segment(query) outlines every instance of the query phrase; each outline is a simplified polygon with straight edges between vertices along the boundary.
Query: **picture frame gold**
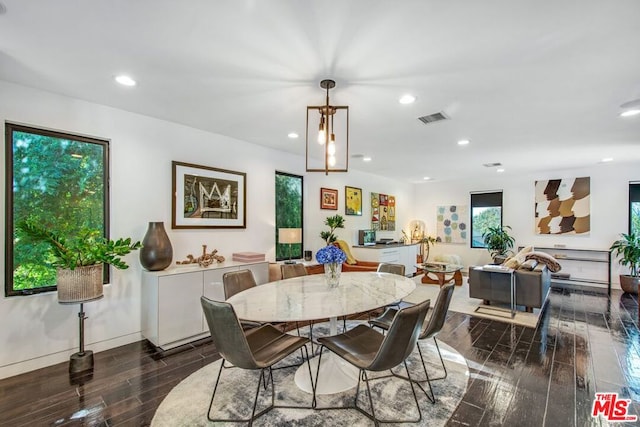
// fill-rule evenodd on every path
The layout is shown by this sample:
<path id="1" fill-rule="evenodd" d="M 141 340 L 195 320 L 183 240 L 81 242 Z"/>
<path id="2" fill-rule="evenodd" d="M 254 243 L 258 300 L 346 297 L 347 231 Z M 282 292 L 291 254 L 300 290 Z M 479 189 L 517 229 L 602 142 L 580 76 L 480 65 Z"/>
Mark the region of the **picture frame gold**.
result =
<path id="1" fill-rule="evenodd" d="M 362 189 L 360 188 L 345 186 L 345 215 L 362 216 Z"/>

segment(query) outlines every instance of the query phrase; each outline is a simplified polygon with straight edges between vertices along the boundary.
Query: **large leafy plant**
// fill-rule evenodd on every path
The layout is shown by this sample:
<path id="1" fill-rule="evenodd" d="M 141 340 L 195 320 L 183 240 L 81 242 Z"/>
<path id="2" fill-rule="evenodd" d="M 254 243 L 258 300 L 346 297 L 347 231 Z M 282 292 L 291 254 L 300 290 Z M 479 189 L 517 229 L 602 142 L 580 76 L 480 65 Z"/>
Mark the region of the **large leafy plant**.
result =
<path id="1" fill-rule="evenodd" d="M 488 227 L 482 235 L 485 246 L 493 258 L 497 256 L 506 256 L 515 243 L 515 239 L 507 233 L 507 229 L 511 231 L 511 226 L 497 226 L 495 227 Z"/>
<path id="2" fill-rule="evenodd" d="M 70 237 L 65 237 L 34 222 L 26 220 L 18 223 L 17 227 L 25 238 L 33 242 L 45 242 L 51 247 L 51 265 L 57 268 L 73 270 L 77 267 L 99 264 L 109 264 L 119 269 L 125 269 L 129 266 L 120 258 L 142 247 L 139 241 L 132 243 L 131 238 L 112 240 L 104 238 L 98 230 L 85 228 L 79 231 L 77 235 Z"/>
<path id="3" fill-rule="evenodd" d="M 325 241 L 328 246 L 337 240 L 337 236 L 335 236 L 334 231 L 338 228 L 344 228 L 344 219 L 341 215 L 337 214 L 326 218 L 324 224 L 331 228 L 327 231 L 322 231 L 319 236 Z"/>
<path id="4" fill-rule="evenodd" d="M 622 238 L 616 241 L 611 245 L 610 249 L 619 258 L 618 262 L 623 266 L 629 267 L 631 276 L 636 277 L 640 276 L 640 236 L 633 233 L 627 234 L 621 233 Z"/>

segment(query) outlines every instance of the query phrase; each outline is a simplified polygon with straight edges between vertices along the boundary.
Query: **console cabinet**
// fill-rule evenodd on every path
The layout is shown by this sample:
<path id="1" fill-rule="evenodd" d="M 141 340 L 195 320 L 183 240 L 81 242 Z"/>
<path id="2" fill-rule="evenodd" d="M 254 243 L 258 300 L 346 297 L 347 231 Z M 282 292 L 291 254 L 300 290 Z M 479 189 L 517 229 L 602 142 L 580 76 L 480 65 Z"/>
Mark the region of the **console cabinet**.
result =
<path id="1" fill-rule="evenodd" d="M 186 266 L 174 267 L 166 270 L 153 272 L 149 271 L 142 271 L 142 335 L 156 346 L 164 350 L 169 349 L 208 336 L 209 332 L 200 303 L 200 297 L 203 295 L 211 299 L 224 300 L 224 293 L 222 283 L 222 277 L 224 273 L 244 269 L 251 269 L 258 285 L 268 282 L 268 265 L 266 261 L 254 263 L 242 263 L 233 261 L 213 265 L 207 268 Z"/>
<path id="2" fill-rule="evenodd" d="M 419 244 L 413 244 L 409 245 L 395 244 L 393 245 L 352 246 L 352 250 L 353 256 L 357 259 L 366 261 L 392 263 L 405 265 L 405 274 L 412 277 L 416 272 L 416 257 L 419 252 Z"/>

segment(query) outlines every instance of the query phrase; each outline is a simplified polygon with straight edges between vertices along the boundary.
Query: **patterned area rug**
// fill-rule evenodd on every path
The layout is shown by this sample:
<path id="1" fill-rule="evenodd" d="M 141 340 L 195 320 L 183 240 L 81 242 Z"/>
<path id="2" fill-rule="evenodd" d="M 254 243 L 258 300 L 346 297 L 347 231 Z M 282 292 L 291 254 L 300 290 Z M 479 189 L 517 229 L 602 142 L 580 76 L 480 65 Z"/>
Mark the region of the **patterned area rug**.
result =
<path id="1" fill-rule="evenodd" d="M 176 386 L 163 401 L 158 408 L 152 422 L 152 427 L 203 426 L 215 424 L 208 421 L 206 414 L 221 361 L 216 361 L 192 374 Z M 444 426 L 466 392 L 469 373 L 465 359 L 451 347 L 439 341 L 440 348 L 448 371 L 447 379 L 432 382 L 437 399 L 435 404 L 430 403 L 420 389 L 415 387 L 422 414 L 422 422 L 413 425 Z M 235 368 L 223 369 L 213 408 L 217 417 L 248 417 L 251 412 L 251 405 L 259 373 Z M 272 410 L 256 420 L 255 425 L 264 426 L 302 425 L 306 426 L 337 425 L 352 427 L 373 425 L 371 421 L 355 409 L 339 410 L 322 410 L 282 408 Z M 373 398 L 377 416 L 381 418 L 417 418 L 418 414 L 408 381 L 390 377 L 371 382 Z M 294 382 L 295 367 L 273 370 L 276 393 L 276 405 L 311 405 L 311 395 L 299 389 Z M 419 342 L 427 363 L 427 369 L 432 377 L 442 376 L 442 369 L 432 339 Z M 318 396 L 318 407 L 335 406 L 352 406 L 356 388 L 341 393 Z M 424 378 L 417 350 L 407 359 L 412 375 Z M 270 386 L 266 391 L 262 388 L 257 410 L 268 406 L 271 394 Z M 328 333 L 328 324 L 314 325 L 314 337 Z M 369 409 L 368 399 L 361 386 L 358 405 Z M 283 360 L 281 364 L 285 366 L 301 360 L 299 352 Z M 355 326 L 358 322 L 348 322 L 348 328 Z M 381 375 L 372 372 L 370 377 Z"/>
<path id="2" fill-rule="evenodd" d="M 517 311 L 514 318 L 508 317 L 508 304 L 504 305 L 492 305 L 491 308 L 497 308 L 502 311 L 492 315 L 489 311 L 475 312 L 476 308 L 482 305 L 482 300 L 469 297 L 469 291 L 466 277 L 464 277 L 462 286 L 456 286 L 450 304 L 449 310 L 470 315 L 533 328 L 537 326 L 541 313 L 541 309 L 534 309 L 532 314 L 525 312 L 521 306 Z M 403 300 L 408 302 L 415 303 L 421 302 L 425 299 L 431 299 L 431 304 L 435 304 L 439 290 L 439 285 L 423 284 L 420 282 L 422 276 L 416 276 L 414 280 L 416 284 L 416 289 L 408 296 Z"/>

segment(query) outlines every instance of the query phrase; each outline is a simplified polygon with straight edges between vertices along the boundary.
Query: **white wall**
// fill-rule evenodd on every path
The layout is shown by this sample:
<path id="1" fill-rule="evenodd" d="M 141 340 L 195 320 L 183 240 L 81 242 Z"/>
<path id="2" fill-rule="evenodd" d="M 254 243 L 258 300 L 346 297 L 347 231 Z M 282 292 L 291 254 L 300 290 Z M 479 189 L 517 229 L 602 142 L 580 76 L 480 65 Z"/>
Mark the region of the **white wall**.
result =
<path id="1" fill-rule="evenodd" d="M 357 228 L 368 228 L 368 192 L 373 191 L 397 195 L 399 223 L 408 222 L 411 186 L 393 180 L 356 172 L 326 176 L 318 173 L 304 174 L 304 158 L 176 124 L 83 101 L 64 97 L 0 81 L 0 120 L 110 139 L 111 160 L 111 234 L 113 238 L 130 236 L 142 240 L 149 221 L 164 221 L 174 249 L 174 262 L 190 253 L 198 254 L 203 243 L 230 259 L 232 252 L 243 251 L 265 252 L 270 260 L 274 259 L 275 170 L 279 170 L 305 176 L 305 249 L 317 250 L 323 244 L 319 236 L 325 216 L 344 212 L 344 185 L 362 188 L 365 201 L 363 217 L 347 217 L 347 229 L 337 233 L 343 238 L 353 241 Z M 55 292 L 38 295 L 0 298 L 0 378 L 68 360 L 69 355 L 77 350 L 77 306 L 58 305 Z M 247 172 L 247 228 L 236 230 L 171 230 L 171 160 Z M 140 267 L 137 252 L 126 257 L 131 267 L 124 271 L 112 269 L 112 283 L 105 288 L 105 296 L 102 300 L 84 305 L 88 316 L 85 335 L 88 349 L 99 351 L 141 339 Z M 339 189 L 340 203 L 338 211 L 320 211 L 319 206 L 320 186 Z M 4 196 L 2 206 L 3 242 L 4 238 Z M 1 262 L 4 277 L 4 244 L 2 248 Z M 0 161 L 4 165 L 4 149 Z M 5 187 L 3 173 L 1 185 Z"/>
<path id="2" fill-rule="evenodd" d="M 470 191 L 503 190 L 503 224 L 512 227 L 517 246 L 535 245 L 548 247 L 557 244 L 563 244 L 569 248 L 608 249 L 612 242 L 618 238 L 619 233 L 628 232 L 628 182 L 640 179 L 640 164 L 618 163 L 594 164 L 592 168 L 551 171 L 533 175 L 496 174 L 483 179 L 450 181 L 441 183 L 435 182 L 416 185 L 416 206 L 417 218 L 426 222 L 429 235 L 436 236 L 436 205 L 470 205 Z M 591 177 L 591 231 L 588 236 L 576 235 L 536 235 L 534 217 L 534 181 L 539 180 L 579 177 L 583 176 Z M 465 265 L 480 265 L 490 262 L 489 252 L 484 249 L 471 249 L 469 242 L 465 244 L 451 244 L 437 243 L 431 250 L 431 254 L 446 253 L 453 253 L 461 255 Z M 615 288 L 618 283 L 619 265 L 613 260 L 612 280 Z"/>

